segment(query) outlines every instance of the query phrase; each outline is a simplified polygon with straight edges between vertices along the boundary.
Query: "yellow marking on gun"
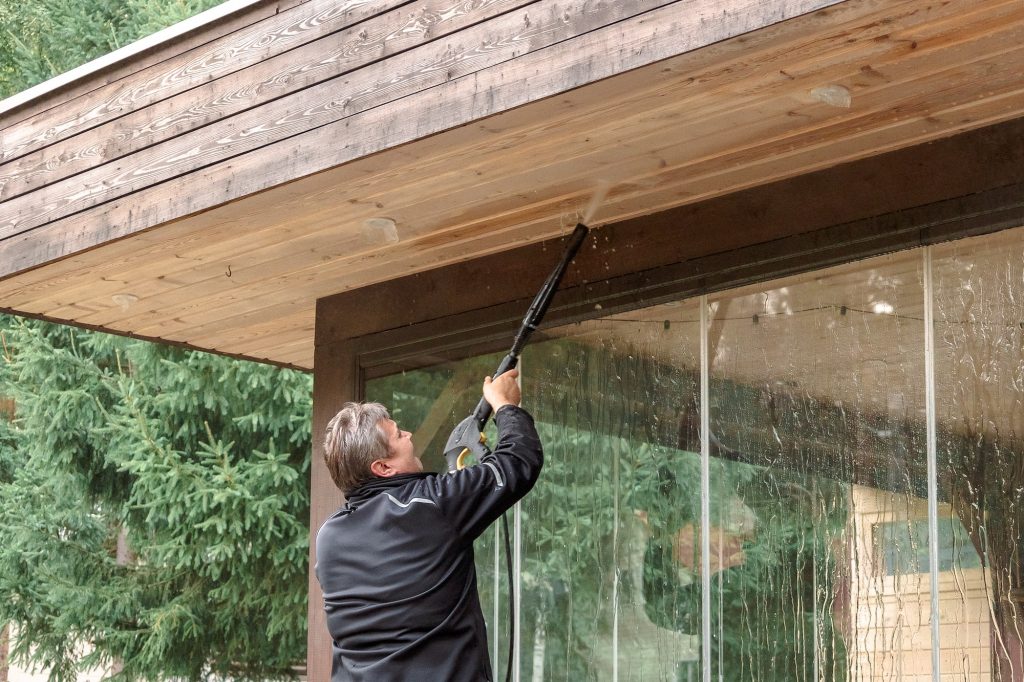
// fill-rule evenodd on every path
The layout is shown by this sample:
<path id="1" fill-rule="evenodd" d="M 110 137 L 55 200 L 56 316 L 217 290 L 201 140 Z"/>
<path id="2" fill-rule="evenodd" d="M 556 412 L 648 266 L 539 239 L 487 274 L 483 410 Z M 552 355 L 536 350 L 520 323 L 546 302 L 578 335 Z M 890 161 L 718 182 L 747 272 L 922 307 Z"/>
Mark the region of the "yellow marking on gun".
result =
<path id="1" fill-rule="evenodd" d="M 456 459 L 456 470 L 462 470 L 467 466 L 466 459 L 471 454 L 471 450 L 468 448 L 464 448 Z M 478 441 L 482 444 L 486 444 L 487 440 L 485 435 L 481 433 Z"/>

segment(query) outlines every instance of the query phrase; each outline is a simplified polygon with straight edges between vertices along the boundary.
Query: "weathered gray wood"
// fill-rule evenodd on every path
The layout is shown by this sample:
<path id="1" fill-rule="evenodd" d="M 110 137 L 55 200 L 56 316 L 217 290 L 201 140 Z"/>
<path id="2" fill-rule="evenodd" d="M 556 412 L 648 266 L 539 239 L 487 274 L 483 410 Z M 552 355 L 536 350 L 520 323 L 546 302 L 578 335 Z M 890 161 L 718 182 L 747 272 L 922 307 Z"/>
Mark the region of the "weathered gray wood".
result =
<path id="1" fill-rule="evenodd" d="M 372 109 L 289 140 L 264 147 L 259 154 L 249 154 L 176 179 L 173 197 L 166 192 L 131 198 L 85 210 L 72 219 L 49 224 L 46 235 L 36 233 L 27 244 L 24 239 L 5 240 L 0 258 L 12 272 L 62 256 L 271 186 L 286 178 L 293 178 L 503 110 L 762 26 L 764 21 L 782 19 L 831 4 L 831 0 L 795 0 L 781 5 L 760 0 L 738 0 L 713 24 L 707 24 L 682 2 L 587 34 L 576 40 L 518 58 L 507 68 L 491 68 L 476 74 L 474 78 L 448 82 L 402 99 L 402 118 L 386 108 Z M 226 173 L 230 167 L 233 182 L 227 187 L 208 182 L 208 173 Z M 593 56 L 605 53 L 609 45 L 619 46 L 618 54 L 596 61 Z"/>
<path id="2" fill-rule="evenodd" d="M 602 0 L 605 6 L 584 12 L 590 0 L 570 0 L 562 5 L 539 12 L 534 5 L 460 31 L 455 41 L 432 42 L 357 70 L 343 79 L 333 79 L 224 119 L 114 162 L 91 169 L 66 180 L 0 203 L 0 239 L 200 169 L 217 161 L 247 153 L 318 127 L 334 123 L 410 95 L 559 43 L 666 3 L 666 0 L 635 0 L 629 4 Z M 461 25 L 474 15 L 464 15 L 452 20 Z"/>
<path id="3" fill-rule="evenodd" d="M 57 107 L 65 106 L 79 98 L 131 77 L 156 64 L 165 63 L 192 49 L 205 45 L 223 36 L 242 30 L 251 25 L 278 14 L 285 6 L 280 0 L 264 0 L 218 21 L 205 25 L 200 29 L 137 55 L 128 60 L 116 63 L 85 78 L 51 90 L 45 94 L 8 109 L 0 117 L 0 140 L 3 140 L 3 131 L 31 120 Z"/>
<path id="4" fill-rule="evenodd" d="M 310 0 L 309 2 L 264 20 L 241 32 L 217 39 L 210 45 L 202 45 L 166 63 L 158 63 L 126 79 L 101 88 L 37 115 L 25 124 L 0 131 L 0 161 L 9 161 L 123 115 L 141 106 L 148 105 L 282 52 L 402 4 L 403 0 Z"/>
<path id="5" fill-rule="evenodd" d="M 104 164 L 109 164 L 129 154 L 260 105 L 431 41 L 438 40 L 467 26 L 530 3 L 535 0 L 422 0 L 411 8 L 407 5 L 326 36 L 333 24 L 347 25 L 353 18 L 341 15 L 320 23 L 300 23 L 297 28 L 323 37 L 150 105 L 139 107 L 119 118 L 0 166 L 0 200 L 10 199 Z M 88 181 L 80 177 L 75 183 Z"/>

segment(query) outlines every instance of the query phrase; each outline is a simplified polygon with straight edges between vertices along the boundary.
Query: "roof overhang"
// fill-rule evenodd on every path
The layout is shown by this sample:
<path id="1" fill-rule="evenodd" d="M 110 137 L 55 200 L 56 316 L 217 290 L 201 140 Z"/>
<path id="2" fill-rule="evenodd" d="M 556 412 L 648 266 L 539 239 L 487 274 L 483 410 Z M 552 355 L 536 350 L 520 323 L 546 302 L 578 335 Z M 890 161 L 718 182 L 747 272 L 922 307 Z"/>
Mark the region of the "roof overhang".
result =
<path id="1" fill-rule="evenodd" d="M 540 241 L 569 231 L 603 187 L 608 193 L 596 208 L 597 224 L 624 221 L 1015 118 L 1024 112 L 1024 6 L 1017 0 L 931 2 L 924 0 L 733 0 L 597 2 L 501 1 L 466 3 L 308 0 L 273 13 L 261 2 L 183 37 L 179 54 L 168 44 L 112 77 L 103 71 L 17 106 L 0 123 L 0 307 L 21 313 L 299 367 L 312 368 L 315 302 L 332 294 Z"/>

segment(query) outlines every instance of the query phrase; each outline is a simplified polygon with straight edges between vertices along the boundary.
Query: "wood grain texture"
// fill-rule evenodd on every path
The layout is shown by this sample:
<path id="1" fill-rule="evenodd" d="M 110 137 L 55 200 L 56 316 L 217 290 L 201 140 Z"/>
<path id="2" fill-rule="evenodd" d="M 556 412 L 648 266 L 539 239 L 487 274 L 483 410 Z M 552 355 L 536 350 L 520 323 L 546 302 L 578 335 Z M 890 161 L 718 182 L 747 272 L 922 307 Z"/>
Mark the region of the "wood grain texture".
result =
<path id="1" fill-rule="evenodd" d="M 245 155 L 245 163 L 274 163 L 256 151 L 270 145 L 277 145 L 306 131 L 338 123 L 408 96 L 473 74 L 545 48 L 663 4 L 667 0 L 635 0 L 631 3 L 585 0 L 571 0 L 554 11 L 538 13 L 531 7 L 464 29 L 455 41 L 439 41 L 369 64 L 342 79 L 335 78 L 278 99 L 269 100 L 266 105 L 223 118 L 215 111 L 209 114 L 214 123 L 116 161 L 95 167 L 52 185 L 0 203 L 0 240 L 100 204 L 202 169 L 221 160 Z M 438 34 L 445 35 L 448 21 L 458 28 L 487 14 L 474 6 L 473 12 L 451 13 L 439 21 Z M 397 41 L 404 37 L 395 26 L 383 36 Z M 300 176 L 320 168 L 298 170 Z M 346 161 L 346 153 L 337 154 Z"/>
<path id="2" fill-rule="evenodd" d="M 3 131 L 31 121 L 43 114 L 105 87 L 131 77 L 156 64 L 163 63 L 197 47 L 208 44 L 226 35 L 236 32 L 275 15 L 284 8 L 284 3 L 279 0 L 265 0 L 215 22 L 210 23 L 173 41 L 153 48 L 128 60 L 114 64 L 85 78 L 56 89 L 3 113 L 0 117 L 0 141 L 4 139 Z"/>
<path id="3" fill-rule="evenodd" d="M 708 37 L 697 27 L 691 37 L 668 5 L 415 93 L 319 128 L 67 216 L 0 242 L 0 262 L 16 271 L 47 258 L 64 258 L 0 281 L 0 303 L 12 309 L 240 353 L 312 363 L 311 310 L 320 297 L 565 234 L 584 210 L 599 179 L 613 184 L 598 212 L 597 223 L 628 221 L 685 205 L 714 206 L 710 199 L 817 171 L 1021 116 L 1024 94 L 1015 69 L 1024 68 L 1024 8 L 1016 1 L 890 2 L 855 0 L 516 107 L 525 90 L 564 87 L 567 78 L 599 76 L 603 67 L 587 55 L 615 50 L 611 58 L 628 65 L 635 52 Z M 684 221 L 677 234 L 698 248 L 728 248 L 752 238 L 758 225 L 708 231 Z M 981 136 L 977 144 L 989 144 L 984 183 L 1014 176 L 1020 140 Z M 908 179 L 896 184 L 859 183 L 857 202 L 874 206 L 927 196 Z M 299 169 L 327 166 L 340 145 L 353 145 L 358 159 L 258 192 Z M 811 94 L 823 84 L 847 88 L 850 107 L 831 106 Z M 364 221 L 382 216 L 396 220 L 399 240 L 394 244 L 367 229 Z M 456 128 L 374 152 L 396 135 L 429 134 L 437 124 Z M 948 182 L 922 169 L 920 186 L 955 193 Z M 477 110 L 474 101 L 501 112 L 464 126 L 456 123 Z M 110 298 L 121 291 L 136 294 L 140 302 L 123 310 Z M 749 210 L 767 212 L 773 203 L 763 198 Z M 506 22 L 534 5 L 493 18 Z M 246 194 L 246 200 L 228 202 L 231 192 Z M 492 19 L 469 28 L 481 32 Z M 807 196 L 832 197 L 825 189 Z"/>
<path id="4" fill-rule="evenodd" d="M 219 125 L 228 117 L 394 55 L 421 44 L 440 39 L 471 24 L 525 4 L 529 0 L 425 0 L 411 8 L 402 7 L 349 27 L 353 17 L 327 13 L 313 21 L 302 21 L 282 34 L 314 32 L 316 39 L 148 106 L 138 107 L 119 118 L 25 156 L 0 167 L 0 200 L 10 199 L 103 164 L 110 164 L 125 156 L 185 133 L 215 123 Z M 85 177 L 75 183 L 89 182 Z"/>
<path id="5" fill-rule="evenodd" d="M 159 62 L 122 80 L 96 89 L 60 106 L 38 114 L 19 125 L 4 129 L 0 144 L 0 161 L 7 162 L 123 115 L 137 108 L 146 106 L 280 53 L 337 29 L 368 18 L 401 4 L 403 0 L 312 0 L 289 11 L 277 13 L 243 30 L 215 40 L 210 45 L 201 45 L 169 60 Z"/>
<path id="6" fill-rule="evenodd" d="M 439 85 L 401 99 L 401 114 L 384 107 L 373 108 L 297 136 L 264 146 L 256 154 L 245 154 L 175 179 L 173 195 L 165 185 L 157 185 L 151 193 L 130 195 L 125 201 L 111 202 L 78 213 L 71 223 L 90 222 L 92 240 L 109 241 L 186 214 L 212 207 L 241 196 L 414 139 L 501 111 L 755 28 L 766 14 L 774 16 L 779 10 L 763 0 L 735 0 L 735 5 L 713 26 L 702 23 L 703 17 L 677 4 L 585 34 L 579 38 L 521 56 L 508 63 L 448 82 L 442 68 L 409 76 Z M 20 213 L 6 203 L 1 206 L 0 233 L 8 236 L 43 219 L 101 199 L 100 188 L 94 185 L 67 194 L 56 202 L 33 208 L 32 216 Z M 48 260 L 91 245 L 76 239 L 53 239 L 35 235 L 31 240 L 42 248 L 41 258 Z M 151 163 L 133 171 L 124 168 L 121 174 L 163 177 L 162 165 L 179 163 L 175 155 L 151 152 Z M 196 158 L 224 149 L 214 140 L 206 147 L 177 148 L 188 167 L 200 165 Z M 249 136 L 246 128 L 236 128 L 222 146 L 244 150 L 263 129 L 257 126 Z M 822 5 L 826 0 L 794 0 L 784 8 L 794 11 Z M 466 47 L 457 57 L 471 67 L 477 60 L 476 51 Z M 297 127 L 287 113 L 276 124 L 279 133 Z M 329 112 L 307 107 L 299 116 L 330 117 Z M 594 55 L 607 53 L 609 45 L 620 46 L 609 58 L 597 62 Z M 16 268 L 23 258 L 7 257 L 2 260 Z M 47 226 L 56 230 L 69 227 L 59 219 Z M 210 182 L 209 177 L 231 177 L 227 183 Z M 335 100 L 321 103 L 329 109 Z M 150 179 L 134 181 L 145 185 Z"/>
<path id="7" fill-rule="evenodd" d="M 263 280 L 296 272 L 302 260 L 293 255 L 283 254 L 278 258 L 272 258 L 278 248 L 272 243 L 262 248 L 252 248 L 247 255 L 251 256 L 253 265 L 247 268 L 236 268 L 232 284 L 257 287 Z M 202 305 L 204 295 L 213 295 L 218 288 L 217 281 L 226 282 L 219 271 L 211 271 L 212 280 L 200 280 L 179 290 L 180 283 L 166 283 L 163 289 L 166 299 L 160 299 L 161 291 L 143 288 L 138 293 L 148 297 L 152 296 L 158 312 L 167 312 L 160 302 L 170 303 L 180 293 L 193 304 Z M 324 269 L 320 261 L 326 255 L 322 249 L 315 249 L 326 237 L 318 232 L 298 237 L 293 243 L 296 251 L 309 252 L 308 262 L 313 268 Z M 361 260 L 359 251 L 367 248 L 360 235 L 347 239 L 340 236 L 331 247 L 341 254 L 348 252 L 356 254 L 349 260 Z M 434 243 L 443 246 L 452 233 L 430 234 L 419 242 L 420 255 Z M 767 153 L 756 155 L 757 159 L 784 157 L 788 140 L 775 140 Z M 706 176 L 698 166 L 688 165 L 672 171 L 687 175 L 689 182 L 696 183 Z M 560 173 L 548 173 L 542 168 L 534 169 L 533 176 L 543 179 L 550 175 L 552 185 Z M 616 202 L 635 201 L 640 198 L 624 192 L 609 203 L 613 207 Z M 692 193 L 692 198 L 699 199 L 714 195 L 714 187 L 706 193 Z M 218 314 L 214 307 L 207 306 L 203 314 L 211 319 Z M 829 149 L 824 156 L 830 166 L 837 158 Z M 206 266 L 199 266 L 186 275 L 186 279 L 194 281 L 199 269 Z M 349 273 L 354 275 L 358 270 L 359 264 L 353 261 Z M 733 172 L 743 167 L 743 161 L 733 163 Z M 141 333 L 152 333 L 158 330 L 142 326 Z M 481 186 L 471 187 L 470 191 L 483 194 Z M 709 180 L 721 183 L 721 175 L 713 175 Z M 603 167 L 607 170 L 615 165 L 609 160 Z M 267 288 L 279 288 L 283 292 L 292 289 L 287 286 Z M 135 317 L 136 324 L 142 322 L 141 318 Z"/>

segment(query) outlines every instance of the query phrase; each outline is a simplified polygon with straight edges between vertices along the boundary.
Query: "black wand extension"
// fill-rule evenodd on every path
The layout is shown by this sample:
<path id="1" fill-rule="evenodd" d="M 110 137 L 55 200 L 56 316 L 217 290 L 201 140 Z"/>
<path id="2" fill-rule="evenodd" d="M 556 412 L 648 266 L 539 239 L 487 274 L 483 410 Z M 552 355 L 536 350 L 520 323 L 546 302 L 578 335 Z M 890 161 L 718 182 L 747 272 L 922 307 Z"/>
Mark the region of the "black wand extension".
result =
<path id="1" fill-rule="evenodd" d="M 502 360 L 493 376 L 495 379 L 507 371 L 516 367 L 523 349 L 532 334 L 538 327 L 543 319 L 569 264 L 577 253 L 590 229 L 580 222 L 573 232 L 558 264 L 546 280 L 531 304 L 516 335 L 510 350 Z M 459 470 L 470 463 L 468 458 L 473 455 L 477 461 L 489 452 L 482 434 L 487 422 L 492 415 L 492 408 L 485 398 L 481 398 L 472 414 L 457 425 L 449 437 L 444 450 L 449 473 Z"/>
<path id="2" fill-rule="evenodd" d="M 589 231 L 585 224 L 579 223 L 572 234 L 560 261 L 543 285 L 528 309 L 510 350 L 500 363 L 494 375 L 495 379 L 507 371 L 516 367 L 522 351 L 531 335 L 538 327 L 543 319 L 569 264 L 576 255 Z M 477 462 L 489 452 L 483 432 L 487 422 L 492 415 L 492 407 L 483 397 L 471 415 L 462 421 L 452 432 L 445 447 L 445 456 L 449 474 L 470 465 L 469 457 L 474 456 Z M 511 681 L 514 660 L 515 640 L 514 634 L 515 620 L 515 605 L 512 551 L 507 514 L 502 514 L 509 592 L 509 647 L 506 680 Z"/>

